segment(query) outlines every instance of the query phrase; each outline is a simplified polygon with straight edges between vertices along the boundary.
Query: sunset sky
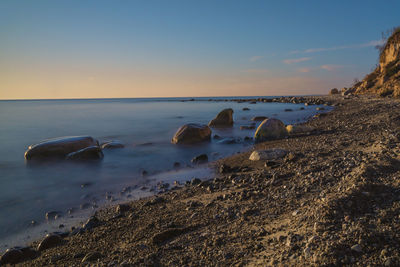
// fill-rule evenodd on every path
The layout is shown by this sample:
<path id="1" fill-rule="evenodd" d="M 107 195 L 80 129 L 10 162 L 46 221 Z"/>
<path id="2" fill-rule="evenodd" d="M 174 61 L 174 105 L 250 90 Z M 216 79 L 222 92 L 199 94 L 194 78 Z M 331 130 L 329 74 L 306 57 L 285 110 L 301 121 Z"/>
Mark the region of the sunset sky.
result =
<path id="1" fill-rule="evenodd" d="M 0 99 L 83 98 L 140 97 L 279 95 L 323 94 L 333 87 L 350 86 L 355 77 L 360 79 L 372 69 L 377 62 L 378 52 L 374 47 L 381 42 L 381 32 L 400 25 L 400 1 L 232 1 L 149 0 L 143 1 L 37 1 L 0 0 Z"/>

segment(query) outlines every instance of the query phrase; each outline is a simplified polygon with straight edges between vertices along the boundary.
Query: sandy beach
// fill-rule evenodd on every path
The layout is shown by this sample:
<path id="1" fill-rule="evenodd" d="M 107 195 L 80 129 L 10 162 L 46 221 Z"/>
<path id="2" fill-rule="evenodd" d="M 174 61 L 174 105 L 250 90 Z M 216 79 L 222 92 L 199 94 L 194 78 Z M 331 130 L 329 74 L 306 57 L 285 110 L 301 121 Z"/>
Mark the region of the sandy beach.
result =
<path id="1" fill-rule="evenodd" d="M 339 265 L 379 266 L 398 266 L 400 262 L 399 245 L 400 221 L 399 213 L 400 203 L 399 191 L 400 163 L 400 100 L 396 99 L 361 96 L 325 96 L 312 99 L 335 106 L 334 110 L 312 119 L 305 124 L 316 129 L 310 133 L 294 135 L 284 139 L 260 143 L 248 152 L 235 155 L 210 164 L 215 168 L 215 178 L 205 181 L 193 180 L 185 185 L 172 188 L 164 193 L 99 211 L 86 224 L 66 232 L 53 235 L 44 242 L 39 240 L 26 248 L 19 249 L 18 253 L 10 254 L 8 259 L 18 259 L 20 266 L 76 266 L 85 265 L 108 266 L 327 266 Z M 253 150 L 281 148 L 287 152 L 286 156 L 272 160 L 250 161 L 249 156 Z M 294 101 L 287 98 L 281 101 Z"/>

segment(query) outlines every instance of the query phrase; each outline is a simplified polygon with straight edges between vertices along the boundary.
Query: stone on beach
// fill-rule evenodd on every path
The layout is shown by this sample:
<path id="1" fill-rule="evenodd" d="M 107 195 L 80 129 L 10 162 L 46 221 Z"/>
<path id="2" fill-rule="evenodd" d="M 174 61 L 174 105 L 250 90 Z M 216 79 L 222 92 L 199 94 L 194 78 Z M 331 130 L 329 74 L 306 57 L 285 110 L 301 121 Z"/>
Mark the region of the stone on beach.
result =
<path id="1" fill-rule="evenodd" d="M 29 146 L 27 151 L 25 153 L 25 157 L 27 160 L 38 159 L 47 159 L 64 158 L 69 154 L 76 151 L 89 147 L 94 146 L 98 146 L 98 141 L 90 136 L 75 136 L 73 137 L 64 137 L 46 140 L 34 145 Z"/>
<path id="2" fill-rule="evenodd" d="M 100 147 L 98 146 L 90 146 L 74 152 L 70 153 L 66 156 L 66 159 L 71 160 L 95 160 L 102 159 L 104 156 L 102 151 Z"/>
<path id="3" fill-rule="evenodd" d="M 222 110 L 214 119 L 213 119 L 209 122 L 208 126 L 213 127 L 231 127 L 233 124 L 233 109 L 230 108 Z"/>
<path id="4" fill-rule="evenodd" d="M 171 141 L 174 144 L 192 144 L 205 141 L 209 141 L 211 137 L 211 129 L 206 125 L 191 123 L 189 124 L 184 125 L 178 129 Z"/>
<path id="5" fill-rule="evenodd" d="M 200 164 L 207 163 L 208 161 L 208 156 L 206 154 L 202 154 L 198 156 L 197 156 L 190 161 L 195 164 Z"/>
<path id="6" fill-rule="evenodd" d="M 276 159 L 284 157 L 287 153 L 287 151 L 282 149 L 274 148 L 276 149 L 264 150 L 256 150 L 252 152 L 249 158 L 250 160 L 254 161 L 265 160 L 269 160 Z"/>
<path id="7" fill-rule="evenodd" d="M 267 119 L 262 122 L 257 129 L 254 136 L 256 143 L 271 140 L 283 138 L 287 135 L 287 131 L 285 126 L 282 121 L 272 118 L 271 119 Z"/>
<path id="8" fill-rule="evenodd" d="M 57 246 L 62 243 L 62 239 L 59 235 L 55 234 L 48 234 L 39 244 L 37 248 L 38 251 L 42 251 L 53 247 Z"/>

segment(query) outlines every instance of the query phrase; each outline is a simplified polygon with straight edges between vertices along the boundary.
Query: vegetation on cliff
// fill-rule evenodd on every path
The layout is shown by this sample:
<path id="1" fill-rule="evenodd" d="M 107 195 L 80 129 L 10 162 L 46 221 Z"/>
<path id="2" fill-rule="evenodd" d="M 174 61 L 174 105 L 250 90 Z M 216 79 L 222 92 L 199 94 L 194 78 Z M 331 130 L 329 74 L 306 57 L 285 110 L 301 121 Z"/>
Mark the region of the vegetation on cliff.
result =
<path id="1" fill-rule="evenodd" d="M 381 96 L 385 96 L 400 97 L 400 27 L 398 27 L 393 29 L 391 35 L 383 45 L 379 47 L 380 53 L 378 66 L 369 74 L 365 76 L 363 80 L 353 85 L 351 89 L 355 94 L 377 94 Z"/>

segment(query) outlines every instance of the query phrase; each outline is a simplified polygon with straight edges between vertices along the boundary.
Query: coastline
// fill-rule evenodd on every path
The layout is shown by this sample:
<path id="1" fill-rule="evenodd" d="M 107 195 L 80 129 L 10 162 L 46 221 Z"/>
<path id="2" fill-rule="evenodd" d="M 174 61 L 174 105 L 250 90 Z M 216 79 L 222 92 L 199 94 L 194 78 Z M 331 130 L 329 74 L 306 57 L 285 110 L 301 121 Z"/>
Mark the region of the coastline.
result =
<path id="1" fill-rule="evenodd" d="M 289 151 L 288 155 L 269 164 L 264 161 L 248 161 L 250 151 L 216 161 L 213 165 L 217 172 L 211 181 L 195 181 L 179 189 L 104 209 L 96 213 L 98 223 L 92 229 L 63 234 L 58 245 L 35 255 L 35 259 L 22 262 L 25 266 L 62 265 L 77 265 L 97 262 L 106 266 L 114 264 L 119 266 L 190 265 L 257 265 L 276 264 L 306 266 L 313 264 L 353 264 L 357 262 L 381 264 L 388 260 L 399 264 L 398 245 L 394 244 L 385 257 L 379 257 L 388 241 L 382 242 L 369 238 L 369 225 L 374 224 L 376 229 L 388 227 L 381 212 L 396 212 L 396 195 L 398 185 L 394 178 L 399 175 L 399 139 L 400 101 L 393 99 L 381 99 L 366 97 L 317 96 L 296 98 L 281 98 L 281 102 L 314 103 L 328 103 L 338 107 L 333 111 L 309 120 L 306 124 L 315 127 L 316 131 L 309 135 L 292 136 L 286 139 L 271 141 L 255 145 L 257 149 L 281 148 Z M 380 211 L 369 210 L 376 201 Z M 392 241 L 397 239 L 396 230 L 392 229 Z M 398 219 L 393 227 L 400 228 Z M 39 242 L 34 242 L 32 247 L 36 248 Z M 379 182 L 373 179 L 379 174 Z"/>

